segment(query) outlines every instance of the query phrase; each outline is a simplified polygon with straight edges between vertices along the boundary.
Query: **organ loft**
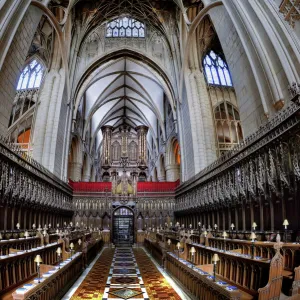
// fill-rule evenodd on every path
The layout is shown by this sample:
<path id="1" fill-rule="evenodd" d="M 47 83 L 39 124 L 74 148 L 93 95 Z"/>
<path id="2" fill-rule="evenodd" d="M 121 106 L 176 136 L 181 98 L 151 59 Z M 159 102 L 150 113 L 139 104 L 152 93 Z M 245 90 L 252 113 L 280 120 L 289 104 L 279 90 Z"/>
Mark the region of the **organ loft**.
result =
<path id="1" fill-rule="evenodd" d="M 294 300 L 300 298 L 300 0 L 0 0 L 0 300 L 114 299 L 215 300 L 223 299 Z"/>

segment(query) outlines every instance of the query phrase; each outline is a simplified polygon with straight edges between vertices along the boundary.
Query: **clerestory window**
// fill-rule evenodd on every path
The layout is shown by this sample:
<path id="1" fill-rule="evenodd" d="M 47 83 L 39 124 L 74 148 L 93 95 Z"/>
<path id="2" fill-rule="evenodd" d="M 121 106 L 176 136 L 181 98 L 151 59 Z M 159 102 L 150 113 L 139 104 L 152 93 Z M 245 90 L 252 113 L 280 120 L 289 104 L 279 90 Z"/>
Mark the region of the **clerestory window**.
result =
<path id="1" fill-rule="evenodd" d="M 24 68 L 20 76 L 17 87 L 17 90 L 21 90 L 35 88 L 39 88 L 41 84 L 42 78 L 43 78 L 44 68 L 38 61 L 34 59 Z"/>
<path id="2" fill-rule="evenodd" d="M 232 82 L 231 77 L 227 63 L 218 55 L 213 51 L 210 51 L 204 58 L 203 62 L 203 66 L 205 71 L 206 79 L 208 84 L 227 86 L 231 87 L 233 86 Z"/>
<path id="3" fill-rule="evenodd" d="M 140 38 L 144 38 L 145 36 L 145 27 L 144 23 L 141 22 L 129 17 L 123 17 L 116 19 L 108 23 L 107 22 L 106 33 L 106 37 L 112 38 L 119 37 L 127 37 Z"/>

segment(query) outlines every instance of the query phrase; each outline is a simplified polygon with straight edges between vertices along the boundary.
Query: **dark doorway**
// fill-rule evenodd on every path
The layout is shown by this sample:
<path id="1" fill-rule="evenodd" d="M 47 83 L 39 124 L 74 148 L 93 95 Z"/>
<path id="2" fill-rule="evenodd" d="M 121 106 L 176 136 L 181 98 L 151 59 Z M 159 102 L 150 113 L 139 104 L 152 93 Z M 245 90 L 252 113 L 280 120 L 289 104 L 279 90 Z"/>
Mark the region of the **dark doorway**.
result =
<path id="1" fill-rule="evenodd" d="M 134 242 L 134 225 L 133 212 L 129 209 L 125 207 L 122 207 L 117 209 L 114 213 L 113 220 L 113 243 L 117 246 L 131 246 Z"/>

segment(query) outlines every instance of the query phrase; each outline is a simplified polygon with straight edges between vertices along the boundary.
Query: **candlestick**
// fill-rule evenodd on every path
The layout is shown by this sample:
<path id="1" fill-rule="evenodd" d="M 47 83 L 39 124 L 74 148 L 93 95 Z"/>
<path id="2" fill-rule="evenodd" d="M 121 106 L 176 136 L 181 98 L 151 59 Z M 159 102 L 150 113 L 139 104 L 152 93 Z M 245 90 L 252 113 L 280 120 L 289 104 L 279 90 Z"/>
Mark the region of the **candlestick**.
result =
<path id="1" fill-rule="evenodd" d="M 251 257 L 253 260 L 254 256 L 254 245 L 256 237 L 255 233 L 253 232 L 251 232 L 250 238 L 252 243 L 251 247 L 252 249 Z"/>
<path id="2" fill-rule="evenodd" d="M 70 245 L 70 250 L 71 248 L 70 252 L 71 250 L 71 261 L 72 259 L 72 254 L 74 246 L 73 241 Z"/>
<path id="3" fill-rule="evenodd" d="M 34 260 L 35 263 L 36 261 L 37 265 L 38 279 L 38 283 L 40 283 L 40 263 L 42 263 L 42 260 L 40 255 L 37 255 Z"/>
<path id="4" fill-rule="evenodd" d="M 179 241 L 176 246 L 178 250 L 178 261 L 179 259 L 179 250 L 181 246 Z"/>
<path id="5" fill-rule="evenodd" d="M 61 247 L 58 247 L 56 252 L 58 256 L 59 270 L 60 268 L 60 259 L 62 252 Z"/>
<path id="6" fill-rule="evenodd" d="M 288 220 L 286 218 L 283 223 L 285 229 L 284 240 L 285 244 L 287 241 L 287 227 L 289 224 Z"/>
<path id="7" fill-rule="evenodd" d="M 218 254 L 214 254 L 212 259 L 213 265 L 213 270 L 214 276 L 213 281 L 216 281 L 216 267 L 219 260 L 220 260 Z"/>
<path id="8" fill-rule="evenodd" d="M 194 247 L 191 247 L 190 254 L 191 252 L 192 269 L 194 266 L 194 256 L 196 251 Z"/>
<path id="9" fill-rule="evenodd" d="M 168 239 L 167 243 L 170 248 L 171 242 L 171 241 L 172 240 Z"/>

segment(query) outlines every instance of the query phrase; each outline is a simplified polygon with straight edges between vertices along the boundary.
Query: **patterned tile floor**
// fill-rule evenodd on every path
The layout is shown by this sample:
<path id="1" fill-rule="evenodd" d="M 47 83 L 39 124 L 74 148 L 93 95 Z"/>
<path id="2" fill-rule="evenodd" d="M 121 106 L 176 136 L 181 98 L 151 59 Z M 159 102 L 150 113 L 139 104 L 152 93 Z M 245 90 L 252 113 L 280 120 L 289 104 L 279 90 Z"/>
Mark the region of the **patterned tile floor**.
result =
<path id="1" fill-rule="evenodd" d="M 149 299 L 137 264 L 132 250 L 131 248 L 116 248 L 114 256 L 107 281 L 105 291 L 103 296 L 103 300 L 107 300 L 111 299 L 118 300 L 126 299 L 137 300 Z"/>
<path id="2" fill-rule="evenodd" d="M 170 285 L 165 278 L 159 271 L 154 264 L 150 259 L 143 249 L 139 248 L 134 250 L 134 254 L 136 259 L 137 264 L 138 264 L 143 281 L 149 296 L 149 299 L 154 300 L 160 299 L 171 300 L 181 300 L 182 298 L 178 296 L 178 295 L 175 291 Z"/>
<path id="3" fill-rule="evenodd" d="M 103 295 L 108 274 L 109 274 L 110 268 L 114 253 L 114 249 L 110 249 L 106 248 L 103 252 L 101 256 L 100 256 L 91 270 L 87 275 L 74 294 L 71 298 L 71 300 L 92 299 L 102 299 Z"/>
<path id="4" fill-rule="evenodd" d="M 178 300 L 182 299 L 174 290 L 159 271 L 146 253 L 142 248 L 133 250 L 130 248 L 123 248 L 109 249 L 107 247 L 96 261 L 94 265 L 74 293 L 70 300 L 88 299 L 117 300 L 127 299 L 134 300 Z"/>

